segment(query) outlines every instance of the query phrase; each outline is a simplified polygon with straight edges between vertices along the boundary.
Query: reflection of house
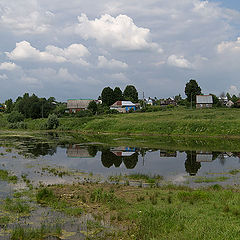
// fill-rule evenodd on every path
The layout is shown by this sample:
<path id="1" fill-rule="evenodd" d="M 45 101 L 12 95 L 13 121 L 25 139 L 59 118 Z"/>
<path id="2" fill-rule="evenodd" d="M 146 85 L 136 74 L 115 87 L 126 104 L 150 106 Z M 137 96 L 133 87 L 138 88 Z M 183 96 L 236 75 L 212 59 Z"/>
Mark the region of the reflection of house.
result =
<path id="1" fill-rule="evenodd" d="M 208 152 L 198 151 L 196 153 L 196 162 L 212 162 L 213 160 L 213 156 L 212 152 Z"/>
<path id="2" fill-rule="evenodd" d="M 87 147 L 78 145 L 70 145 L 67 150 L 67 156 L 71 158 L 91 158 L 94 157 L 90 155 Z"/>
<path id="3" fill-rule="evenodd" d="M 164 150 L 160 150 L 160 157 L 177 157 L 177 152 L 175 151 Z"/>
<path id="4" fill-rule="evenodd" d="M 68 100 L 67 101 L 67 109 L 69 112 L 70 113 L 75 113 L 82 110 L 86 110 L 90 102 L 94 100 L 92 99 L 70 99 Z"/>
<path id="5" fill-rule="evenodd" d="M 196 108 L 211 108 L 213 104 L 213 100 L 212 95 L 197 95 L 196 98 Z"/>
<path id="6" fill-rule="evenodd" d="M 110 109 L 113 109 L 123 113 L 127 112 L 131 110 L 135 111 L 136 109 L 136 105 L 130 101 L 119 101 L 115 102 L 112 106 L 111 104 Z"/>
<path id="7" fill-rule="evenodd" d="M 136 149 L 135 148 L 125 147 L 114 147 L 116 148 L 112 148 L 111 151 L 113 153 L 117 156 L 121 157 L 125 157 L 132 156 L 136 151 Z"/>

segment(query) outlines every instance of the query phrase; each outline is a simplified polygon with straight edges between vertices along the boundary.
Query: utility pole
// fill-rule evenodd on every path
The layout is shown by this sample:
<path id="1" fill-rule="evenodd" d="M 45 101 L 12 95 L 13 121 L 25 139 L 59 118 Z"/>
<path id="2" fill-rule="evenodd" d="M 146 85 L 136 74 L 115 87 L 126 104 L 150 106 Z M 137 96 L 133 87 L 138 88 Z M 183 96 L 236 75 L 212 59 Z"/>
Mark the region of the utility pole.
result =
<path id="1" fill-rule="evenodd" d="M 192 91 L 191 93 L 191 110 L 192 108 Z"/>

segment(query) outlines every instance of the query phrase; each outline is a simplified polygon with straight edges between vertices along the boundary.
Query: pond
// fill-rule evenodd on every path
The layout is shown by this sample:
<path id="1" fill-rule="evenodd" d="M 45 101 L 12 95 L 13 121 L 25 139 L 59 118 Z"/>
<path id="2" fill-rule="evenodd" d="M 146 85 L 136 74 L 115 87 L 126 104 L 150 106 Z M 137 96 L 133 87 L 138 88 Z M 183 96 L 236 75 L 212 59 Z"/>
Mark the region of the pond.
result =
<path id="1" fill-rule="evenodd" d="M 109 136 L 100 135 L 96 136 L 90 136 L 65 134 L 47 133 L 21 136 L 17 135 L 0 135 L 0 239 L 8 239 L 16 227 L 20 226 L 26 229 L 30 226 L 40 228 L 43 223 L 49 226 L 59 223 L 63 231 L 62 239 L 76 240 L 83 239 L 89 239 L 87 235 L 93 224 L 97 233 L 102 229 L 112 229 L 113 233 L 116 229 L 107 222 L 101 221 L 101 227 L 96 223 L 97 216 L 95 212 L 96 206 L 91 213 L 85 213 L 79 216 L 72 216 L 52 207 L 43 206 L 36 202 L 35 193 L 43 188 L 34 189 L 34 187 L 47 186 L 57 184 L 57 191 L 61 191 L 61 186 L 70 186 L 65 184 L 76 184 L 76 189 L 83 189 L 83 183 L 87 183 L 86 192 L 92 187 L 93 192 L 102 193 L 98 183 L 106 183 L 120 184 L 113 186 L 132 187 L 143 187 L 147 190 L 154 187 L 172 184 L 197 188 L 202 186 L 223 185 L 239 186 L 240 166 L 240 151 L 237 140 L 231 141 L 227 139 L 217 140 L 175 138 L 163 137 Z M 82 197 L 83 205 L 86 197 L 71 195 L 69 199 Z M 45 239 L 60 239 L 53 236 Z M 65 196 L 64 191 L 61 196 Z M 96 239 L 93 235 L 91 239 Z"/>
<path id="2" fill-rule="evenodd" d="M 67 171 L 82 173 L 85 179 L 85 174 L 97 176 L 105 180 L 110 176 L 117 176 L 134 175 L 138 174 L 152 176 L 162 176 L 164 180 L 174 183 L 185 183 L 193 185 L 200 183 L 214 182 L 213 179 L 220 180 L 221 184 L 235 184 L 238 179 L 235 175 L 237 174 L 240 167 L 240 152 L 234 151 L 213 151 L 200 149 L 190 150 L 184 150 L 172 147 L 171 149 L 143 147 L 136 147 L 128 140 L 118 145 L 105 144 L 98 142 L 79 142 L 76 140 L 69 143 L 60 143 L 56 140 L 60 137 L 55 135 L 51 142 L 42 139 L 14 137 L 0 140 L 2 147 L 0 147 L 0 161 L 1 169 L 5 169 L 20 177 L 25 174 L 34 181 L 46 183 L 54 183 L 54 177 L 59 176 L 54 169 L 61 169 Z M 195 180 L 204 177 L 212 178 L 212 181 L 205 181 Z M 62 174 L 60 180 L 59 177 L 56 183 L 65 181 Z M 222 179 L 218 176 L 226 176 Z M 7 191 L 4 187 L 1 191 Z"/>

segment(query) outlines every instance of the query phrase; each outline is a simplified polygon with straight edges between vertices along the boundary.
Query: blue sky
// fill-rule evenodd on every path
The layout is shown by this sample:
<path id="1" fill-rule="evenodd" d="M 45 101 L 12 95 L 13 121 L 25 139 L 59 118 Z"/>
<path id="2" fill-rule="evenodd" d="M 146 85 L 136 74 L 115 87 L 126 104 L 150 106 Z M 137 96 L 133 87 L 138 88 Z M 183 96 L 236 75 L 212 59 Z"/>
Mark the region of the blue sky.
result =
<path id="1" fill-rule="evenodd" d="M 26 92 L 33 93 L 43 97 L 54 96 L 57 100 L 64 101 L 70 98 L 97 98 L 104 87 L 109 86 L 113 88 L 117 86 L 124 90 L 125 86 L 131 84 L 135 85 L 141 96 L 143 91 L 146 97 L 171 97 L 180 94 L 184 96 L 185 83 L 191 79 L 197 80 L 204 94 L 213 93 L 219 96 L 223 91 L 238 95 L 240 90 L 239 70 L 240 66 L 240 1 L 226 0 L 217 1 L 187 0 L 182 1 L 178 0 L 120 0 L 116 1 L 108 0 L 77 0 L 70 0 L 66 1 L 58 0 L 0 0 L 0 9 L 0 103 L 9 98 L 15 99 Z"/>
<path id="2" fill-rule="evenodd" d="M 225 7 L 234 9 L 239 10 L 240 10 L 240 1 L 238 0 L 209 0 L 213 2 L 217 2 L 221 3 L 221 5 Z"/>

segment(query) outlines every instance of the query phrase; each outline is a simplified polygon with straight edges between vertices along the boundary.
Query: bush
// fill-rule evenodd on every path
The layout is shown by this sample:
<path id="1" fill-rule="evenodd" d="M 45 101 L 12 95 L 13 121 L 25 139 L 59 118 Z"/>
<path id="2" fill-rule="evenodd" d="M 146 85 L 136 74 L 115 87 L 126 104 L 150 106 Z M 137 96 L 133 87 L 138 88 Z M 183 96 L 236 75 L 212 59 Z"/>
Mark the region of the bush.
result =
<path id="1" fill-rule="evenodd" d="M 110 109 L 105 112 L 107 114 L 118 114 L 119 112 L 115 109 Z"/>
<path id="2" fill-rule="evenodd" d="M 15 123 L 12 123 L 8 124 L 8 128 L 11 129 L 27 129 L 27 124 L 24 122 L 19 122 Z"/>
<path id="3" fill-rule="evenodd" d="M 92 111 L 88 110 L 84 110 L 76 112 L 75 116 L 78 117 L 89 117 L 93 115 Z"/>
<path id="4" fill-rule="evenodd" d="M 15 123 L 20 122 L 24 120 L 24 118 L 23 114 L 20 113 L 16 111 L 14 111 L 10 113 L 7 118 L 7 121 L 11 123 Z"/>
<path id="5" fill-rule="evenodd" d="M 47 125 L 47 129 L 56 129 L 59 125 L 59 120 L 56 114 L 51 114 L 48 116 Z"/>

